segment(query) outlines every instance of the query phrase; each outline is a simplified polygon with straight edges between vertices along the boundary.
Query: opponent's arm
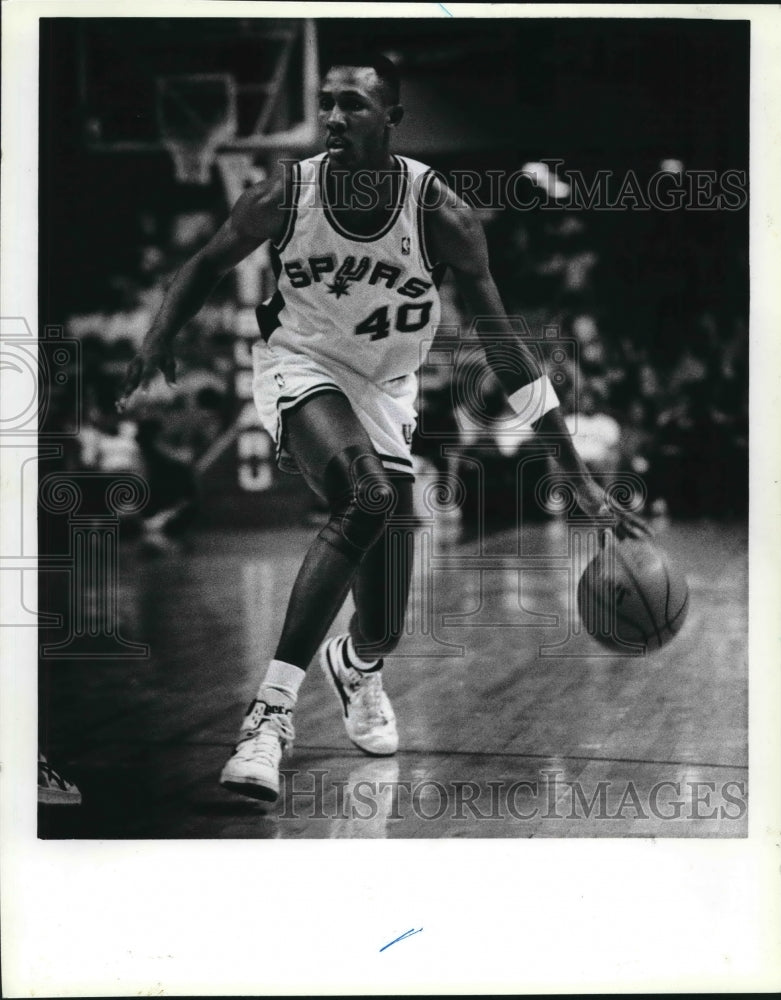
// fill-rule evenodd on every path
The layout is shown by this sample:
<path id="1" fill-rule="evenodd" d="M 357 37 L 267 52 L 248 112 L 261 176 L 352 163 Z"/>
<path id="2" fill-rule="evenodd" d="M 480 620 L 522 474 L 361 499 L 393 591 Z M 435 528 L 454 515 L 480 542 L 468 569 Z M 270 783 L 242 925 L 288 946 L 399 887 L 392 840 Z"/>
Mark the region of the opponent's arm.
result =
<path id="1" fill-rule="evenodd" d="M 202 249 L 187 261 L 176 274 L 138 354 L 130 362 L 117 405 L 120 412 L 126 407 L 129 398 L 138 387 L 145 388 L 159 369 L 170 384 L 175 382 L 175 363 L 172 346 L 174 338 L 181 329 L 200 309 L 216 285 L 226 274 L 264 242 L 281 234 L 285 221 L 283 205 L 284 185 L 281 177 L 276 177 L 270 182 L 257 185 L 249 189 L 240 197 L 227 220 Z"/>
<path id="2" fill-rule="evenodd" d="M 604 490 L 595 482 L 575 447 L 545 372 L 508 319 L 489 268 L 486 240 L 481 226 L 470 206 L 438 181 L 431 189 L 430 202 L 434 207 L 426 211 L 426 234 L 431 256 L 436 262 L 450 266 L 468 311 L 473 315 L 491 318 L 491 329 L 477 331 L 489 365 L 503 388 L 513 409 L 531 414 L 534 431 L 554 437 L 559 447 L 558 461 L 563 471 L 575 480 L 579 504 L 586 514 L 593 516 L 609 512 Z M 623 514 L 620 533 L 639 534 L 648 531 L 642 521 L 634 516 Z"/>

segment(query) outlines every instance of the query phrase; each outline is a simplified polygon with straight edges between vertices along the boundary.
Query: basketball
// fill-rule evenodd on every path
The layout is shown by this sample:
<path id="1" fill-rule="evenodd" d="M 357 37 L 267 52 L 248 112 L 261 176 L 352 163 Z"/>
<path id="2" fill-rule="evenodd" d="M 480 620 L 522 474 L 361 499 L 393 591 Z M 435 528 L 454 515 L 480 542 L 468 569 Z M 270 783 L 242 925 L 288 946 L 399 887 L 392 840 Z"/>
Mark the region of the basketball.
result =
<path id="1" fill-rule="evenodd" d="M 640 655 L 660 649 L 672 640 L 684 624 L 689 607 L 689 592 L 685 577 L 660 548 L 650 542 L 631 539 L 616 541 L 610 539 L 602 551 L 588 564 L 579 581 L 577 596 L 580 616 L 589 634 L 606 647 L 632 655 Z"/>

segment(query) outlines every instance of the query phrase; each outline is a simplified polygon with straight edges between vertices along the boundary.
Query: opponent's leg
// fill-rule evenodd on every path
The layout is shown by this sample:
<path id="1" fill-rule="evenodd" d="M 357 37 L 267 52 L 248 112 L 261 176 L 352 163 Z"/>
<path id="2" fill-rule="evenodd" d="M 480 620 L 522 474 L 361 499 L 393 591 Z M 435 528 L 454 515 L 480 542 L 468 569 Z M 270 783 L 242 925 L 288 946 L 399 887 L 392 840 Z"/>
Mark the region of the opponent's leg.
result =
<path id="1" fill-rule="evenodd" d="M 287 450 L 292 454 L 309 485 L 329 502 L 331 517 L 310 546 L 293 587 L 278 647 L 261 687 L 246 716 L 238 745 L 221 776 L 222 785 L 260 798 L 275 799 L 278 793 L 278 769 L 282 751 L 295 737 L 290 719 L 305 669 L 341 607 L 360 562 L 383 531 L 386 515 L 394 503 L 394 490 L 366 432 L 345 397 L 336 391 L 319 395 L 286 416 L 284 432 Z"/>
<path id="2" fill-rule="evenodd" d="M 382 535 L 363 559 L 353 581 L 353 593 L 356 609 L 351 621 L 349 633 L 326 641 L 321 654 L 321 666 L 337 692 L 343 705 L 345 726 L 349 737 L 359 748 L 372 755 L 386 755 L 394 753 L 399 745 L 393 709 L 382 687 L 381 673 L 384 656 L 395 648 L 402 634 L 412 570 L 413 540 L 411 525 L 402 521 L 412 513 L 412 478 L 391 476 L 398 500 Z"/>

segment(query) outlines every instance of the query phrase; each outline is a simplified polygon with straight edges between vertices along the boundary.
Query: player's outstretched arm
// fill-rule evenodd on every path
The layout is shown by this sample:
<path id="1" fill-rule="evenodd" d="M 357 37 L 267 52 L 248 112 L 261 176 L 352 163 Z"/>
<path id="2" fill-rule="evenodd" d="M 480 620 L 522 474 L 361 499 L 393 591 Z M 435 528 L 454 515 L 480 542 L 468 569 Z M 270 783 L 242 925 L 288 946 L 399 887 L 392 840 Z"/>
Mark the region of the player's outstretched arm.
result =
<path id="1" fill-rule="evenodd" d="M 474 316 L 491 317 L 491 330 L 478 330 L 488 363 L 504 390 L 513 408 L 526 412 L 535 410 L 535 403 L 553 390 L 538 362 L 507 318 L 501 299 L 489 269 L 487 246 L 482 228 L 471 207 L 454 193 L 438 182 L 430 197 L 433 207 L 426 214 L 426 230 L 432 258 L 450 267 L 468 311 Z M 576 449 L 559 407 L 555 404 L 531 423 L 537 432 L 554 436 L 559 446 L 559 464 L 577 489 L 578 501 L 585 513 L 596 516 L 612 513 L 604 491 L 592 477 Z M 623 514 L 615 526 L 619 535 L 637 536 L 650 533 L 643 521 L 632 514 Z"/>
<path id="2" fill-rule="evenodd" d="M 175 362 L 172 345 L 177 333 L 201 308 L 219 280 L 266 240 L 278 237 L 284 226 L 283 196 L 284 190 L 281 178 L 276 178 L 269 183 L 257 185 L 244 192 L 226 221 L 209 242 L 179 269 L 167 291 L 160 309 L 139 351 L 129 365 L 116 407 L 121 413 L 137 388 L 145 389 L 157 372 L 161 371 L 169 384 L 175 383 Z"/>

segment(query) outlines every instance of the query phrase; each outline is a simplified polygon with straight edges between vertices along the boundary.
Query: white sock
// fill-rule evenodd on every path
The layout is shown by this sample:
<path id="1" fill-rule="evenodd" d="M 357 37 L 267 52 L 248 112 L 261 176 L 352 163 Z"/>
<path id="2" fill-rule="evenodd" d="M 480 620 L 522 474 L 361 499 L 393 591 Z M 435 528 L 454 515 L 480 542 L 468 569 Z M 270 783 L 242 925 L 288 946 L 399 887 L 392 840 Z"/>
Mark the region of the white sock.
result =
<path id="1" fill-rule="evenodd" d="M 299 689 L 306 675 L 304 670 L 297 666 L 280 660 L 272 660 L 258 691 L 257 698 L 269 704 L 291 709 L 295 706 Z"/>
<path id="2" fill-rule="evenodd" d="M 367 671 L 377 666 L 379 659 L 368 661 L 362 659 L 355 650 L 352 636 L 349 635 L 343 648 L 345 660 L 347 664 L 360 671 Z"/>

